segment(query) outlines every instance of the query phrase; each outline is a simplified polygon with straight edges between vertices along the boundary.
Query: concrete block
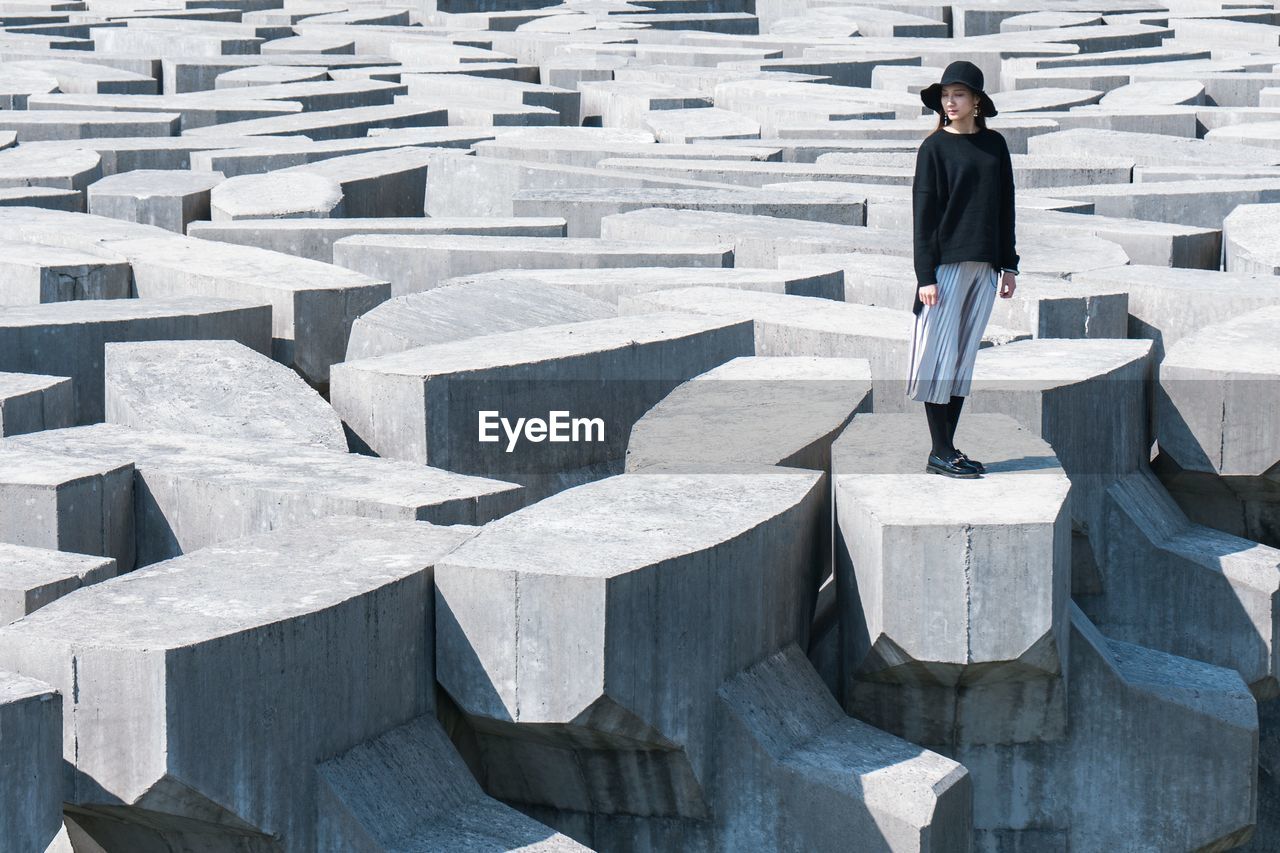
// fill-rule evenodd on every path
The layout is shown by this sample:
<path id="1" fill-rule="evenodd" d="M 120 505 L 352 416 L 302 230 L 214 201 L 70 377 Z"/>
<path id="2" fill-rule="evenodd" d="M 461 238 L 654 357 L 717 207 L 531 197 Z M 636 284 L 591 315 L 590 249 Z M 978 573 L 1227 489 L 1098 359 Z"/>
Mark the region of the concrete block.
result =
<path id="1" fill-rule="evenodd" d="M 189 222 L 210 218 L 210 192 L 224 181 L 224 176 L 217 172 L 139 170 L 111 175 L 94 183 L 87 189 L 89 213 L 152 225 L 183 235 Z"/>
<path id="2" fill-rule="evenodd" d="M 9 438 L 0 447 L 0 541 L 31 547 L 112 558 L 123 572 L 134 567 L 135 547 L 133 525 L 134 481 L 132 464 L 120 457 L 88 461 L 57 455 L 34 453 L 8 443 L 19 439 Z"/>
<path id="3" fill-rule="evenodd" d="M 247 120 L 296 114 L 302 111 L 302 107 L 295 102 L 256 100 L 247 96 L 235 98 L 224 96 L 214 98 L 198 93 L 182 95 L 89 95 L 45 94 L 28 98 L 28 110 L 64 111 L 71 110 L 84 112 L 105 111 L 124 113 L 173 113 L 179 116 L 178 128 L 182 130 Z"/>
<path id="4" fill-rule="evenodd" d="M 233 177 L 219 183 L 210 194 L 210 218 L 216 223 L 275 218 L 319 218 L 342 217 L 346 215 L 342 187 L 338 182 L 327 176 L 296 172 L 276 171 L 263 174 L 250 174 Z"/>
<path id="5" fill-rule="evenodd" d="M 1237 207 L 1223 220 L 1223 250 L 1226 271 L 1272 276 L 1280 274 L 1280 255 L 1275 251 L 1273 240 L 1276 217 L 1280 214 L 1280 204 L 1245 204 Z"/>
<path id="6" fill-rule="evenodd" d="M 968 411 L 1006 414 L 1049 443 L 1074 486 L 1071 514 L 1078 530 L 1087 535 L 1098 525 L 1106 488 L 1119 477 L 1141 469 L 1150 458 L 1150 381 L 1154 367 L 1151 345 L 1145 341 L 1039 339 L 979 351 L 974 367 Z M 1093 541 L 1095 552 L 1104 545 Z"/>
<path id="7" fill-rule="evenodd" d="M 87 139 L 108 136 L 174 136 L 179 132 L 181 116 L 170 112 L 114 114 L 110 112 L 74 110 L 52 110 L 16 111 L 6 110 L 0 118 L 0 129 L 16 132 L 19 143 L 42 140 Z"/>
<path id="8" fill-rule="evenodd" d="M 363 519 L 333 519 L 201 550 L 66 597 L 0 632 L 0 660 L 22 674 L 44 673 L 73 706 L 63 721 L 64 757 L 72 770 L 64 799 L 76 808 L 76 823 L 104 848 L 142 850 L 165 845 L 270 845 L 284 851 L 316 850 L 317 764 L 433 710 L 432 611 L 422 603 L 431 593 L 433 564 L 472 535 L 472 529 Z M 140 601 L 145 602 L 146 620 L 134 619 Z M 272 721 L 290 719 L 286 732 Z"/>
<path id="9" fill-rule="evenodd" d="M 644 413 L 680 383 L 730 359 L 751 353 L 751 328 L 742 322 L 662 313 L 643 316 L 585 321 L 483 335 L 335 366 L 331 401 L 349 428 L 379 455 L 433 465 L 444 469 L 520 482 L 540 495 L 621 470 L 630 428 Z"/>
<path id="10" fill-rule="evenodd" d="M 434 345 L 487 334 L 616 317 L 616 306 L 584 294 L 542 282 L 482 275 L 471 280 L 463 280 L 430 290 L 391 299 L 355 320 L 345 359 L 352 361 L 396 353 L 417 347 Z"/>
<path id="11" fill-rule="evenodd" d="M 692 470 L 724 464 L 755 463 L 830 471 L 830 445 L 857 411 L 871 410 L 871 370 L 865 359 L 797 357 L 739 357 L 698 376 L 676 388 L 633 425 L 627 445 L 626 468 L 630 473 L 653 465 L 686 467 Z"/>
<path id="12" fill-rule="evenodd" d="M 0 758 L 6 770 L 0 778 L 0 840 L 5 849 L 17 851 L 41 851 L 57 849 L 53 846 L 62 828 L 61 732 L 63 713 L 63 697 L 48 684 L 10 672 L 2 672 L 0 676 L 0 724 L 6 735 L 0 742 Z"/>
<path id="13" fill-rule="evenodd" d="M 353 320 L 391 295 L 388 284 L 345 269 L 261 249 L 181 237 L 164 238 L 112 241 L 111 249 L 127 257 L 132 265 L 136 293 L 145 300 L 211 292 L 271 305 L 272 340 L 270 353 L 274 359 L 295 369 L 313 385 L 323 386 L 328 380 L 328 366 L 342 358 Z M 238 338 L 224 334 L 219 338 Z"/>
<path id="14" fill-rule="evenodd" d="M 0 151 L 0 187 L 10 188 L 15 187 L 40 186 L 82 192 L 102 175 L 99 155 L 94 151 L 72 150 L 52 157 L 47 154 L 29 151 L 25 145 Z"/>
<path id="15" fill-rule="evenodd" d="M 424 520 L 442 524 L 482 524 L 523 504 L 521 490 L 509 483 L 299 444 L 138 430 L 109 423 L 7 438 L 0 446 L 31 465 L 79 465 L 74 470 L 100 471 L 105 465 L 132 462 L 137 478 L 130 531 L 136 529 L 137 565 L 149 564 L 234 538 L 342 515 L 405 520 Z"/>
<path id="16" fill-rule="evenodd" d="M 97 300 L 46 305 L 12 307 L 0 312 L 0 371 L 47 374 L 70 377 L 75 397 L 75 422 L 92 423 L 103 418 L 103 350 L 107 342 L 159 340 L 235 340 L 261 352 L 269 352 L 271 313 L 266 305 L 212 297 L 161 298 Z"/>
<path id="17" fill-rule="evenodd" d="M 128 298 L 131 294 L 131 271 L 125 258 L 110 252 L 89 248 L 70 248 L 22 242 L 0 241 L 0 306 L 36 305 L 66 301 Z"/>
<path id="18" fill-rule="evenodd" d="M 75 403 L 70 378 L 26 373 L 0 373 L 0 437 L 69 426 L 75 422 Z"/>
<path id="19" fill-rule="evenodd" d="M 663 243 L 597 238 L 559 238 L 475 236 L 361 235 L 341 239 L 334 243 L 334 264 L 362 274 L 391 282 L 393 296 L 435 288 L 448 278 L 512 268 L 576 268 L 587 269 L 647 266 L 684 267 L 732 267 L 735 256 L 727 245 L 709 240 L 674 246 Z"/>
<path id="20" fill-rule="evenodd" d="M 346 453 L 347 443 L 340 420 L 326 402 L 294 372 L 235 341 L 170 341 L 139 343 L 107 343 L 105 350 L 105 421 L 143 429 L 261 441 L 265 444 L 305 444 Z"/>
<path id="21" fill-rule="evenodd" d="M 84 198 L 78 191 L 32 186 L 27 188 L 16 187 L 0 188 L 0 206 L 29 206 L 73 212 L 80 212 L 84 206 Z"/>
<path id="22" fill-rule="evenodd" d="M 87 586 L 116 576 L 117 568 L 115 559 L 0 543 L 0 625 L 15 621 L 82 586 Z"/>

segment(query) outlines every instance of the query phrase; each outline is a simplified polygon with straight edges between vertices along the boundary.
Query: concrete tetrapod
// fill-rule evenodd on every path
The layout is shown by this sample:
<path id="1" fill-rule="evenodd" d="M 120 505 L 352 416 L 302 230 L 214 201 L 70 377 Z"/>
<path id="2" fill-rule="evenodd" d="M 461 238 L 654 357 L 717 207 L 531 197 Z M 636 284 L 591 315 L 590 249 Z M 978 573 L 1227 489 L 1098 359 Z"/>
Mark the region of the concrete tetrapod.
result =
<path id="1" fill-rule="evenodd" d="M 379 455 L 522 484 L 530 501 L 558 490 L 621 471 L 628 434 L 634 422 L 677 385 L 731 359 L 753 352 L 749 324 L 686 314 L 656 313 L 545 326 L 466 338 L 333 366 L 332 404 L 353 433 Z"/>
<path id="2" fill-rule="evenodd" d="M 71 704 L 63 721 L 64 755 L 72 770 L 65 800 L 77 824 L 105 849 L 144 852 L 181 849 L 307 852 L 317 849 L 317 824 L 328 821 L 339 804 L 319 800 L 318 764 L 434 711 L 431 589 L 434 563 L 474 534 L 474 529 L 342 517 L 211 547 L 82 591 L 0 630 L 0 661 L 22 674 L 44 673 Z M 465 791 L 475 784 L 452 756 L 436 771 L 454 775 Z M 531 830 L 531 822 L 509 814 L 508 822 Z"/>
<path id="3" fill-rule="evenodd" d="M 1069 599 L 1069 483 L 1048 445 L 1003 415 L 974 415 L 962 420 L 956 442 L 986 462 L 988 474 L 975 482 L 931 477 L 922 471 L 929 438 L 921 419 L 899 415 L 858 415 L 833 448 L 845 707 L 859 716 L 964 763 L 973 777 L 976 848 L 1152 851 L 1226 849 L 1250 836 L 1256 811 L 1257 711 L 1244 680 L 1230 670 L 1105 638 Z"/>
<path id="4" fill-rule="evenodd" d="M 63 697 L 46 683 L 10 672 L 0 671 L 0 764 L 5 769 L 0 775 L 0 849 L 21 853 L 64 852 L 70 847 L 56 846 L 62 838 L 62 762 L 61 734 L 63 719 Z"/>
<path id="5" fill-rule="evenodd" d="M 105 421 L 145 429 L 278 443 L 301 443 L 346 453 L 347 443 L 340 420 L 326 402 L 293 371 L 234 341 L 162 341 L 158 342 L 106 344 L 105 355 Z"/>
<path id="6" fill-rule="evenodd" d="M 746 465 L 713 473 L 647 472 L 612 477 L 559 493 L 487 526 L 437 566 L 437 676 L 467 723 L 472 760 L 487 791 L 596 848 L 732 850 L 749 849 L 968 850 L 968 782 L 961 766 L 844 717 L 796 646 L 805 644 L 825 475 L 799 469 Z"/>
<path id="7" fill-rule="evenodd" d="M 1162 453 L 1157 470 L 1177 500 L 1194 520 L 1240 536 L 1280 548 L 1280 352 L 1275 343 L 1280 306 L 1271 306 L 1206 327 L 1170 346 L 1160 367 L 1160 381 L 1156 399 L 1157 435 Z"/>
<path id="8" fill-rule="evenodd" d="M 0 501 L 0 537 L 22 544 L 116 557 L 125 572 L 136 564 L 145 565 L 230 539 L 339 515 L 426 521 L 443 524 L 481 524 L 516 509 L 524 501 L 519 487 L 509 483 L 300 444 L 140 430 L 109 424 L 43 432 L 0 440 L 0 496 L 33 492 L 47 503 L 23 511 L 23 503 Z M 15 531 L 39 534 L 37 542 L 6 531 L 6 521 Z M 15 507 L 16 517 L 9 521 L 9 507 Z"/>

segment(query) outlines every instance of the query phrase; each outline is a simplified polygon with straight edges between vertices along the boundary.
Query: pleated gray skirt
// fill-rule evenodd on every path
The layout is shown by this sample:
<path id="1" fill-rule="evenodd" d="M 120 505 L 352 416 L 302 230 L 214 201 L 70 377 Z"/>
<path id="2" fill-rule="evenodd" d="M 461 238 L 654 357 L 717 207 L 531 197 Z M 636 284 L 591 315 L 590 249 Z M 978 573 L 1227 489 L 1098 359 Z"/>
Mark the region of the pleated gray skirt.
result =
<path id="1" fill-rule="evenodd" d="M 936 305 L 924 305 L 916 317 L 911 348 L 910 371 L 906 391 L 907 397 L 920 402 L 947 403 L 952 396 L 969 396 L 973 366 L 982 336 L 991 313 L 999 284 L 999 271 L 986 261 L 964 261 L 940 265 L 935 269 L 940 299 Z"/>

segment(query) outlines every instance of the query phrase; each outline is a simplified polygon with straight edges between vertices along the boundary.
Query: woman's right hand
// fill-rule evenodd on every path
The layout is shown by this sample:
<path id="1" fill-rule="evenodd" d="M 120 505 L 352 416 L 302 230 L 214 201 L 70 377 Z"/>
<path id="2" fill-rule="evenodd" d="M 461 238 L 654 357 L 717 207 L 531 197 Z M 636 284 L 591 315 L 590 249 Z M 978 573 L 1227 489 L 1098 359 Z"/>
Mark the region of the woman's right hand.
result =
<path id="1" fill-rule="evenodd" d="M 922 304 L 931 306 L 936 305 L 938 301 L 938 288 L 936 284 L 931 284 L 917 288 Z"/>

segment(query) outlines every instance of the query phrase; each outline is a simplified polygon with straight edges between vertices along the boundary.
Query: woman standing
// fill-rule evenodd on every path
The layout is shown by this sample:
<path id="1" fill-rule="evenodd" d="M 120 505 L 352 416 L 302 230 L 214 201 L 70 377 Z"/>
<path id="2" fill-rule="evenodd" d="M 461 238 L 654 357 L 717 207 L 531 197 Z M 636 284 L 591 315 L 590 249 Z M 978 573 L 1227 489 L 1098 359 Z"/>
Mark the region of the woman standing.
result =
<path id="1" fill-rule="evenodd" d="M 959 478 L 977 478 L 986 469 L 953 446 L 953 439 L 961 410 L 970 389 L 973 363 L 998 290 L 1003 299 L 1013 296 L 1019 258 L 1015 250 L 1014 191 L 1011 157 L 1004 136 L 986 126 L 986 118 L 998 114 L 990 98 L 983 90 L 983 74 L 976 65 L 962 60 L 949 63 L 940 81 L 921 91 L 923 104 L 940 114 L 938 124 L 918 149 L 913 187 L 914 261 L 916 278 L 915 321 L 906 396 L 924 403 L 933 445 L 925 468 L 929 472 Z"/>

